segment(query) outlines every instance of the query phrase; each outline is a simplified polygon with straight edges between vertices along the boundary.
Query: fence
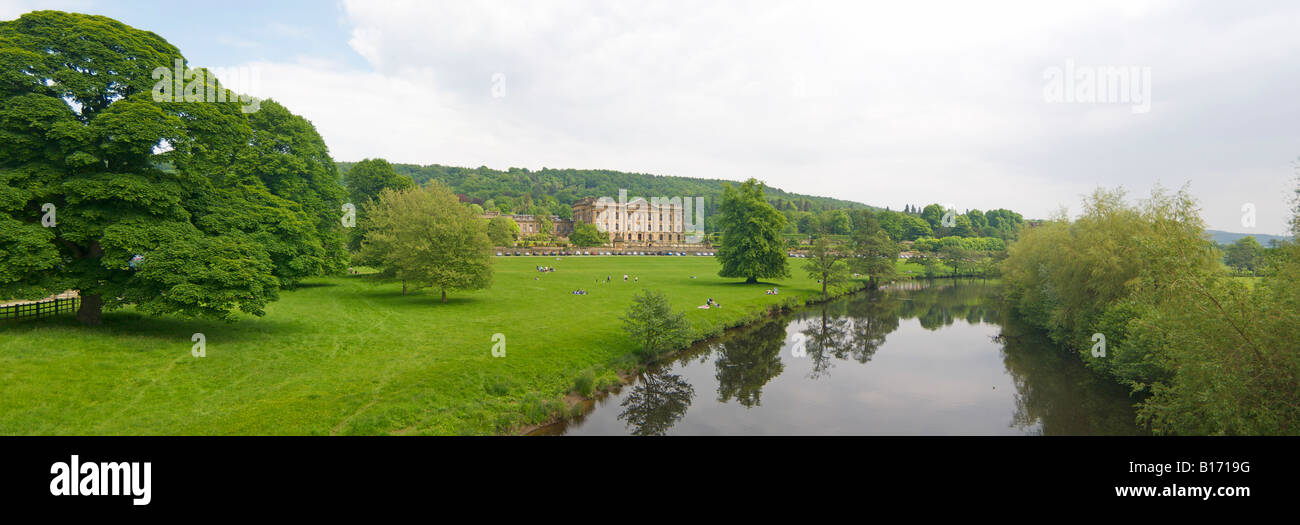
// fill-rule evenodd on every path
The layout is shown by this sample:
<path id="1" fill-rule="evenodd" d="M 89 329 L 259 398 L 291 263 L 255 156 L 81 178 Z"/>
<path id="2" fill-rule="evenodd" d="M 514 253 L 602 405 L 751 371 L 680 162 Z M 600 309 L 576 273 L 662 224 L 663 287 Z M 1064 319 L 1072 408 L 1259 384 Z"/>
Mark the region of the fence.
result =
<path id="1" fill-rule="evenodd" d="M 67 298 L 58 298 L 30 303 L 16 304 L 4 306 L 0 306 L 0 320 L 13 320 L 38 317 L 66 312 L 75 312 L 79 305 L 79 297 L 69 297 Z"/>

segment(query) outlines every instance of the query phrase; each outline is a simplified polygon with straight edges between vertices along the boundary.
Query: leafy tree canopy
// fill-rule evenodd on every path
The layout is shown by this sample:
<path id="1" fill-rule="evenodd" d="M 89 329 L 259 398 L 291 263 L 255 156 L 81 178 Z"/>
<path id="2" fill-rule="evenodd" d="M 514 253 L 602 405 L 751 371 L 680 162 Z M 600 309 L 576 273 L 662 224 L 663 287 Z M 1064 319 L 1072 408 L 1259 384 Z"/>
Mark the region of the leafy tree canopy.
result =
<path id="1" fill-rule="evenodd" d="M 608 238 L 606 233 L 602 232 L 593 224 L 580 222 L 575 224 L 573 233 L 569 237 L 570 242 L 577 246 L 586 247 L 601 246 L 608 242 Z"/>
<path id="2" fill-rule="evenodd" d="M 326 210 L 341 190 L 326 151 L 312 128 L 272 102 L 263 105 L 266 116 L 250 118 L 206 70 L 188 69 L 179 50 L 154 33 L 137 30 L 106 17 L 39 10 L 0 24 L 0 295 L 34 299 L 71 289 L 79 292 L 83 303 L 77 317 L 85 324 L 99 324 L 102 309 L 137 304 L 141 311 L 234 319 L 238 310 L 260 316 L 266 303 L 276 299 L 278 287 L 330 268 L 338 230 L 325 227 Z M 227 94 L 225 102 L 158 102 L 153 96 L 155 68 L 173 69 L 178 59 L 188 72 L 205 73 L 185 88 Z M 273 122 L 277 118 L 299 121 L 296 134 Z M 298 142 L 268 144 L 283 135 L 293 136 Z M 315 166 L 295 165 L 304 158 L 314 158 Z M 277 158 L 284 166 L 262 166 Z M 162 92 L 176 89 L 164 82 Z"/>
<path id="3" fill-rule="evenodd" d="M 759 278 L 783 278 L 789 276 L 785 246 L 780 234 L 785 227 L 785 217 L 763 198 L 763 183 L 751 178 L 738 187 L 729 186 L 724 190 L 717 220 L 722 234 L 721 245 L 716 253 L 722 267 L 718 274 L 723 277 L 744 277 L 748 283 L 756 283 Z"/>
<path id="4" fill-rule="evenodd" d="M 622 317 L 625 331 L 636 344 L 638 353 L 646 360 L 650 360 L 662 353 L 681 347 L 690 341 L 691 325 L 684 312 L 674 312 L 667 298 L 660 292 L 653 292 L 643 289 L 640 294 L 634 296 L 633 303 Z"/>
<path id="5" fill-rule="evenodd" d="M 496 246 L 508 246 L 512 245 L 517 241 L 520 231 L 518 224 L 512 218 L 504 216 L 497 216 L 488 220 L 487 227 L 487 233 L 492 242 Z"/>
<path id="6" fill-rule="evenodd" d="M 366 235 L 362 248 L 368 260 L 376 261 L 384 275 L 420 287 L 432 287 L 441 291 L 443 303 L 449 290 L 475 290 L 487 288 L 492 280 L 492 246 L 484 221 L 442 184 L 432 182 L 425 187 L 400 190 L 384 189 L 369 210 Z"/>

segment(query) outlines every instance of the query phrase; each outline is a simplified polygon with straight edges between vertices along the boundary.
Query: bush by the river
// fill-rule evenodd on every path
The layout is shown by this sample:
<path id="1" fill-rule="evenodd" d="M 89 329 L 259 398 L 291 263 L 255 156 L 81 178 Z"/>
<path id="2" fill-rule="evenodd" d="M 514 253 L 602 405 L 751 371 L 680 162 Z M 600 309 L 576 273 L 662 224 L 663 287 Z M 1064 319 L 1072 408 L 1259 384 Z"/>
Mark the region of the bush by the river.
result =
<path id="1" fill-rule="evenodd" d="M 1172 193 L 1157 188 L 1149 198 L 1130 205 L 1121 190 L 1098 190 L 1084 201 L 1084 214 L 1072 222 L 1063 217 L 1022 233 L 1002 265 L 1006 294 L 1023 318 L 1045 329 L 1055 342 L 1079 354 L 1090 366 L 1131 387 L 1138 402 L 1138 419 L 1159 434 L 1295 435 L 1300 432 L 1300 289 L 1293 284 L 1300 278 L 1300 246 L 1291 243 L 1280 248 L 1281 255 L 1270 260 L 1268 275 L 1253 286 L 1233 277 L 1221 263 L 1222 251 L 1206 237 L 1197 205 L 1185 190 Z M 1097 334 L 1104 338 L 1104 354 Z"/>

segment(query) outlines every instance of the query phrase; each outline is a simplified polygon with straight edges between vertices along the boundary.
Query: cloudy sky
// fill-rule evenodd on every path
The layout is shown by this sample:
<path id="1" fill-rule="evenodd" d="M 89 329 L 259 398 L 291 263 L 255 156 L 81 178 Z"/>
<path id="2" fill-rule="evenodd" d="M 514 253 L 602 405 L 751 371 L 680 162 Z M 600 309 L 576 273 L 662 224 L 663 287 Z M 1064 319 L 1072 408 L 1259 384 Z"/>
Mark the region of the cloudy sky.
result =
<path id="1" fill-rule="evenodd" d="M 752 176 L 784 189 L 893 207 L 936 202 L 960 209 L 1009 207 L 1031 217 L 1045 217 L 1063 206 L 1078 210 L 1080 196 L 1099 186 L 1125 186 L 1136 199 L 1157 183 L 1174 189 L 1189 182 L 1212 229 L 1283 234 L 1300 156 L 1300 2 L 1179 2 L 1120 0 L 994 2 L 534 1 L 343 1 L 205 2 L 0 0 L 0 20 L 34 9 L 55 9 L 103 14 L 163 36 L 182 50 L 192 65 L 235 68 L 257 73 L 247 90 L 276 99 L 314 122 L 339 161 L 381 156 L 395 162 L 468 166 L 604 168 L 660 174 L 740 180 Z M 1119 71 L 1131 91 L 1087 94 L 1089 75 Z M 1258 210 L 1255 227 L 1243 226 L 1243 205 Z"/>

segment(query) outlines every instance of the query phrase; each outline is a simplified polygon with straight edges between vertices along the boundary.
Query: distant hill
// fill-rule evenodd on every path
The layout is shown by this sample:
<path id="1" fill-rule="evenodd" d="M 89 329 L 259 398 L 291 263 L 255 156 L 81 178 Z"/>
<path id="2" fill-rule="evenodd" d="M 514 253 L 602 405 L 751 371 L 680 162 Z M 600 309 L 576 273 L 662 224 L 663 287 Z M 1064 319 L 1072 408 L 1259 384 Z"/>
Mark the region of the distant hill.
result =
<path id="1" fill-rule="evenodd" d="M 726 183 L 738 186 L 739 182 L 716 179 L 704 179 L 602 170 L 570 169 L 543 169 L 535 171 L 515 167 L 504 171 L 484 167 L 469 168 L 434 165 L 393 164 L 394 169 L 422 184 L 431 179 L 436 179 L 476 202 L 484 203 L 490 200 L 494 205 L 518 210 L 527 207 L 526 203 L 543 206 L 560 215 L 573 202 L 585 197 L 609 197 L 617 200 L 620 188 L 628 191 L 628 197 L 705 197 L 707 214 L 711 214 Z M 877 208 L 853 201 L 793 193 L 768 186 L 766 192 L 768 200 L 781 204 L 788 204 L 802 211 L 819 211 L 833 209 Z M 355 162 L 337 162 L 341 174 L 345 174 Z"/>
<path id="2" fill-rule="evenodd" d="M 1225 245 L 1234 243 L 1242 237 L 1251 236 L 1255 237 L 1258 242 L 1265 247 L 1269 246 L 1271 240 L 1275 239 L 1279 242 L 1288 241 L 1292 240 L 1293 237 L 1263 234 L 1241 233 L 1229 232 L 1217 230 L 1205 230 L 1216 243 Z"/>

